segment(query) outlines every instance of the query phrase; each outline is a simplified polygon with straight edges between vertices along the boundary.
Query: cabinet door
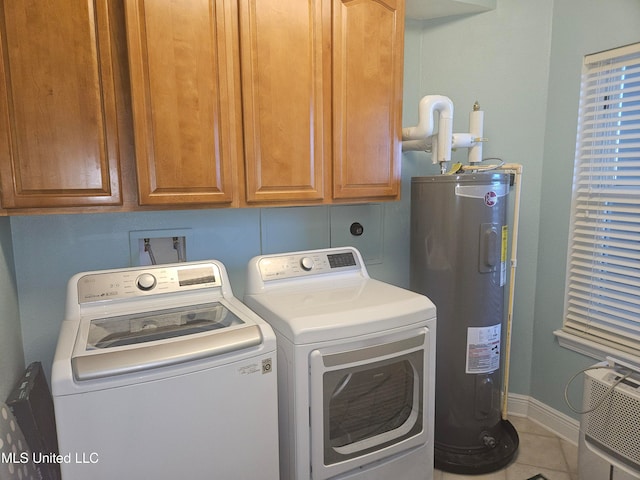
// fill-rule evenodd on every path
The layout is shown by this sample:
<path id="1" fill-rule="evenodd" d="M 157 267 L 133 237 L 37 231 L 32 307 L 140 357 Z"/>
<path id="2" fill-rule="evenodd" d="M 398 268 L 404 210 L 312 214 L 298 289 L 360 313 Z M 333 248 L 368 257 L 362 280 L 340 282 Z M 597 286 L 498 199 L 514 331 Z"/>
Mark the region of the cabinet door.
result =
<path id="1" fill-rule="evenodd" d="M 222 0 L 126 0 L 126 19 L 132 94 L 139 200 L 142 205 L 168 204 L 229 203 L 233 200 L 234 155 L 233 108 L 234 96 L 228 88 L 231 36 L 225 25 L 225 12 Z"/>
<path id="2" fill-rule="evenodd" d="M 395 197 L 399 196 L 401 134 L 404 15 L 404 0 L 333 0 L 333 197 L 337 199 Z"/>
<path id="3" fill-rule="evenodd" d="M 3 208 L 48 207 L 121 204 L 119 153 L 108 4 L 108 0 L 72 0 L 26 1 L 0 0 L 0 173 L 2 189 L 1 199 Z"/>
<path id="4" fill-rule="evenodd" d="M 325 197 L 325 178 L 330 178 L 330 60 L 330 3 L 322 0 L 240 0 L 240 33 L 245 151 L 246 202 L 271 202 L 322 201 Z"/>

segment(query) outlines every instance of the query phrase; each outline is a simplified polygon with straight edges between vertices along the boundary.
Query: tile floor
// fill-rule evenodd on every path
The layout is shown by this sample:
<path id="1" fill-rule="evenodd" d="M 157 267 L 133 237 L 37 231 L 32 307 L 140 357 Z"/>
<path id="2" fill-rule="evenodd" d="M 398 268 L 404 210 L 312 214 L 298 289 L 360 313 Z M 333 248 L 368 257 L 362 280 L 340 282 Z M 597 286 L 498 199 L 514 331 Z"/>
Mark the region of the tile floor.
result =
<path id="1" fill-rule="evenodd" d="M 535 422 L 523 417 L 510 416 L 509 420 L 517 430 L 519 437 L 519 448 L 515 458 L 508 466 L 501 470 L 483 475 L 459 475 L 436 470 L 433 480 L 458 480 L 463 479 L 486 480 L 526 480 L 538 474 L 542 474 L 549 480 L 578 480 L 577 469 L 577 446 L 557 436 Z"/>

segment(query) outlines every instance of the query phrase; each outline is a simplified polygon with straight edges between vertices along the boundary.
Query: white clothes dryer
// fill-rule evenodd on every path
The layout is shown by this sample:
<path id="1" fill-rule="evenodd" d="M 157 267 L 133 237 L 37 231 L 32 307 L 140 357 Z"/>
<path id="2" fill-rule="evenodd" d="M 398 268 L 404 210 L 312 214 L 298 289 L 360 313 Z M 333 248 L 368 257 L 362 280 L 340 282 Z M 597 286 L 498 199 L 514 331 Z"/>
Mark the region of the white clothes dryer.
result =
<path id="1" fill-rule="evenodd" d="M 424 296 L 370 278 L 360 253 L 354 248 L 349 247 L 259 256 L 249 262 L 245 303 L 274 327 L 278 344 L 279 427 L 280 435 L 280 470 L 282 480 L 358 479 L 377 480 L 400 478 L 406 480 L 431 479 L 433 475 L 433 442 L 436 309 L 430 300 Z"/>
<path id="2" fill-rule="evenodd" d="M 233 296 L 226 270 L 220 262 L 210 261 L 79 273 L 69 280 L 65 318 L 62 325 L 52 370 L 52 385 L 63 480 L 164 479 L 278 479 L 276 340 L 271 327 Z"/>

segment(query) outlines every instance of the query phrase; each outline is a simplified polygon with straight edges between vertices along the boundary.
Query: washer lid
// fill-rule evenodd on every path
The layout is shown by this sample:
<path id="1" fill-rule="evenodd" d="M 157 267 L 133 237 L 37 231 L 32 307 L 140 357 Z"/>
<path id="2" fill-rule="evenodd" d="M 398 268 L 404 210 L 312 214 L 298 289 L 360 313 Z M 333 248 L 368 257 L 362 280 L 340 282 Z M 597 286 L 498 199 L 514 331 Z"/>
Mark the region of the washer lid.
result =
<path id="1" fill-rule="evenodd" d="M 204 358 L 258 345 L 263 341 L 259 326 L 243 321 L 219 301 L 206 304 L 102 318 L 82 321 L 71 362 L 75 380 L 85 380 L 144 370 Z"/>
<path id="2" fill-rule="evenodd" d="M 216 330 L 245 323 L 219 302 L 215 302 L 190 308 L 175 308 L 139 314 L 132 314 L 113 317 L 94 319 L 89 322 L 89 329 L 86 344 L 86 350 L 104 349 L 128 345 L 132 345 Z"/>
<path id="3" fill-rule="evenodd" d="M 435 318 L 437 309 L 427 297 L 408 290 L 369 278 L 347 279 L 338 281 L 334 278 L 324 281 L 300 282 L 254 295 L 245 295 L 245 302 L 250 307 L 276 330 L 296 344 L 303 344 L 331 340 L 337 337 L 347 337 L 384 331 L 414 324 Z"/>

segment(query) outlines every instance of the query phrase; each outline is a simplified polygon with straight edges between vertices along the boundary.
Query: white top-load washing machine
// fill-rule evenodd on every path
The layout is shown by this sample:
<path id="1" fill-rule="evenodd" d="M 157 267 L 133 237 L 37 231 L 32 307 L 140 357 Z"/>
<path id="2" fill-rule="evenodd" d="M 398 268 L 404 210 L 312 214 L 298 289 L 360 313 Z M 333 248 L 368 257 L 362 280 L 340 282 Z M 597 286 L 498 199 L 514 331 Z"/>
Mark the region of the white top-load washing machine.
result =
<path id="1" fill-rule="evenodd" d="M 423 480 L 433 478 L 433 441 L 436 310 L 431 301 L 424 296 L 370 278 L 360 254 L 356 249 L 348 247 L 260 256 L 252 259 L 248 266 L 247 291 L 243 301 L 274 328 L 278 343 L 278 372 L 281 479 L 298 480 L 335 478 L 346 479 L 384 479 Z"/>
<path id="2" fill-rule="evenodd" d="M 212 260 L 148 267 L 79 273 L 69 280 L 66 310 L 52 369 L 52 388 L 55 410 L 63 480 L 174 479 L 278 479 L 276 340 L 271 327 L 233 296 L 226 270 L 220 262 Z"/>

